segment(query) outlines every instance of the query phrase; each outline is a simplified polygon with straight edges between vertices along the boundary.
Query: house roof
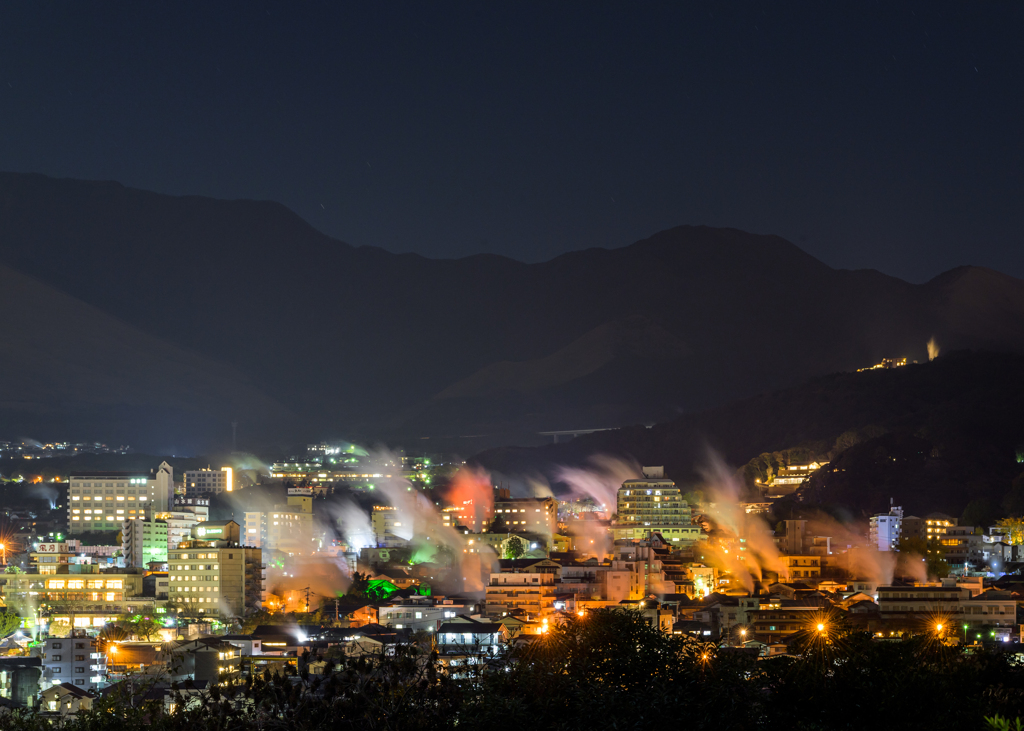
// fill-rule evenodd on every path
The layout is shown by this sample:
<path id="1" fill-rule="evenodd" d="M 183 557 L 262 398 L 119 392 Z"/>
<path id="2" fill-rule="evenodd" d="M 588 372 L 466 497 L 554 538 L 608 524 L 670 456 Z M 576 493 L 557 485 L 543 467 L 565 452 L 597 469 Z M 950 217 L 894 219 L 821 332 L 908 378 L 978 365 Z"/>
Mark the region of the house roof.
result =
<path id="1" fill-rule="evenodd" d="M 502 632 L 505 628 L 503 624 L 497 623 L 474 622 L 471 624 L 459 622 L 459 623 L 446 622 L 440 625 L 437 631 L 438 635 L 447 633 L 456 634 L 463 634 L 467 633 L 474 634 L 493 634 Z"/>
<path id="2" fill-rule="evenodd" d="M 95 694 L 82 688 L 80 688 L 70 683 L 65 682 L 55 686 L 53 686 L 43 691 L 43 693 L 52 690 L 56 691 L 60 695 L 71 695 L 80 698 L 96 698 Z"/>
<path id="3" fill-rule="evenodd" d="M 372 623 L 356 628 L 351 628 L 345 631 L 345 636 L 361 636 L 381 642 L 406 642 L 411 634 L 411 629 L 407 628 L 400 628 L 386 627 L 379 624 Z"/>

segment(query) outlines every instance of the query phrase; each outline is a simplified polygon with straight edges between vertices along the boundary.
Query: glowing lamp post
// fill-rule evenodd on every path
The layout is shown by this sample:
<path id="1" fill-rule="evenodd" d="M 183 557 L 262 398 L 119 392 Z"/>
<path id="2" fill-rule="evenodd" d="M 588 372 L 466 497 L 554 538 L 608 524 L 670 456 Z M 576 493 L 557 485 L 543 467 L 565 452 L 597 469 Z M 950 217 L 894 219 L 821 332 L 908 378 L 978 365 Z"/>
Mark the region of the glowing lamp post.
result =
<path id="1" fill-rule="evenodd" d="M 6 544 L 2 543 L 0 543 L 0 551 L 2 551 L 2 562 L 5 566 L 7 564 L 6 551 Z"/>

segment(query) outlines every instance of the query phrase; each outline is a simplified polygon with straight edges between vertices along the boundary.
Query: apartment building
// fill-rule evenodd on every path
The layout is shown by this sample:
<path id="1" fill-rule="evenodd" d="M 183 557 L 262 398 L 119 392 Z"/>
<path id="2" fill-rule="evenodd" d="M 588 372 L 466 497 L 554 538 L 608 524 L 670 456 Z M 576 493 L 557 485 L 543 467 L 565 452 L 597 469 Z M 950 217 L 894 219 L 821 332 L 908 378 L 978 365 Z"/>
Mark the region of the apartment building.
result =
<path id="1" fill-rule="evenodd" d="M 550 545 L 551 536 L 557 532 L 557 502 L 553 497 L 536 498 L 532 497 L 522 498 L 512 498 L 508 489 L 498 489 L 493 508 L 494 519 L 501 518 L 507 532 L 536 534 L 545 538 L 548 545 Z"/>
<path id="2" fill-rule="evenodd" d="M 154 518 L 137 517 L 133 519 L 126 518 L 121 525 L 122 537 L 122 550 L 125 566 L 146 567 L 151 563 L 166 564 L 168 551 L 168 524 L 166 520 Z"/>
<path id="3" fill-rule="evenodd" d="M 95 691 L 107 686 L 106 675 L 107 659 L 100 640 L 88 637 L 83 631 L 73 631 L 69 637 L 47 637 L 44 643 L 42 658 L 43 671 L 40 683 L 41 689 L 66 683 L 87 691 Z"/>
<path id="4" fill-rule="evenodd" d="M 654 533 L 660 533 L 666 541 L 677 543 L 691 543 L 700 539 L 700 528 L 691 523 L 691 510 L 675 483 L 664 477 L 664 468 L 660 467 L 643 467 L 644 478 L 624 481 L 617 494 L 617 519 L 612 525 L 612 535 L 617 540 L 646 540 Z"/>
<path id="5" fill-rule="evenodd" d="M 248 511 L 243 514 L 243 533 L 244 543 L 248 546 L 259 548 L 266 548 L 268 539 L 267 526 L 267 514 L 261 511 Z"/>
<path id="6" fill-rule="evenodd" d="M 879 551 L 885 552 L 898 550 L 898 545 L 902 532 L 903 508 L 891 505 L 888 514 L 877 514 L 871 517 L 869 523 L 869 544 Z"/>
<path id="7" fill-rule="evenodd" d="M 519 609 L 534 617 L 550 614 L 553 610 L 555 595 L 555 573 L 492 573 L 485 595 L 485 613 L 492 617 L 500 617 Z"/>
<path id="8" fill-rule="evenodd" d="M 779 559 L 782 565 L 779 571 L 779 581 L 783 582 L 794 581 L 808 581 L 815 582 L 821 578 L 821 563 L 822 557 L 817 555 L 780 555 Z"/>
<path id="9" fill-rule="evenodd" d="M 207 522 L 193 526 L 191 538 L 168 552 L 168 598 L 180 611 L 201 615 L 239 617 L 249 610 L 257 610 L 262 606 L 264 575 L 261 549 L 243 546 L 240 542 L 240 526 L 234 521 Z"/>
<path id="10" fill-rule="evenodd" d="M 267 549 L 284 552 L 290 555 L 307 555 L 316 549 L 318 545 L 314 542 L 312 496 L 288 494 L 287 504 L 275 506 L 267 515 Z"/>
<path id="11" fill-rule="evenodd" d="M 1011 593 L 992 589 L 984 591 L 977 585 L 951 577 L 939 583 L 921 584 L 910 586 L 878 586 L 878 605 L 881 618 L 894 625 L 904 624 L 908 629 L 919 630 L 925 622 L 935 622 L 944 616 L 950 623 L 955 623 L 957 631 L 985 628 L 1007 633 L 1016 625 L 1017 607 L 1015 599 Z"/>
<path id="12" fill-rule="evenodd" d="M 375 546 L 379 548 L 401 548 L 407 546 L 412 536 L 413 528 L 411 524 L 404 524 L 395 506 L 373 506 L 371 518 L 371 525 L 373 529 L 373 537 Z"/>
<path id="13" fill-rule="evenodd" d="M 166 521 L 168 535 L 167 540 L 168 550 L 178 547 L 182 540 L 186 540 L 190 537 L 193 527 L 208 520 L 209 516 L 209 497 L 191 497 L 183 495 L 175 495 L 171 510 L 164 513 L 157 513 L 156 517 Z"/>

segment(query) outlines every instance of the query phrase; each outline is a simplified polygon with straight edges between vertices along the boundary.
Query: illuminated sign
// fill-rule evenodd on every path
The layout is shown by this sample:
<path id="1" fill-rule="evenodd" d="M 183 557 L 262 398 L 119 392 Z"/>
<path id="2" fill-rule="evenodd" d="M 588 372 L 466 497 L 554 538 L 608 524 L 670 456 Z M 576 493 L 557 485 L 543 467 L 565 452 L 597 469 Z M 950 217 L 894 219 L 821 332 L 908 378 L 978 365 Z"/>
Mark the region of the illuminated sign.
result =
<path id="1" fill-rule="evenodd" d="M 40 543 L 38 546 L 37 552 L 42 553 L 61 553 L 66 552 L 66 544 L 60 543 Z"/>

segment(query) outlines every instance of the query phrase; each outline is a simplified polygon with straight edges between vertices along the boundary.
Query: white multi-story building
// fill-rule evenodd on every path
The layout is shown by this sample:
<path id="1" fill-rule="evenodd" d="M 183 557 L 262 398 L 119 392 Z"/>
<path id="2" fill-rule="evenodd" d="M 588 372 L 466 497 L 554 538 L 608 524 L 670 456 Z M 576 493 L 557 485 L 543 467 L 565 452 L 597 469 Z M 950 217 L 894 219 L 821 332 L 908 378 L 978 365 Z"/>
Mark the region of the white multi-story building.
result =
<path id="1" fill-rule="evenodd" d="M 444 600 L 437 604 L 431 597 L 415 596 L 393 600 L 378 608 L 378 624 L 400 629 L 407 628 L 417 631 L 435 632 L 440 625 L 449 620 L 472 609 L 461 602 L 457 603 L 453 600 Z"/>
<path id="2" fill-rule="evenodd" d="M 107 660 L 99 645 L 99 641 L 88 637 L 81 631 L 73 631 L 70 637 L 46 637 L 42 659 L 43 671 L 40 683 L 42 690 L 54 685 L 68 683 L 88 691 L 95 691 L 106 686 L 106 668 Z"/>
<path id="3" fill-rule="evenodd" d="M 69 478 L 68 497 L 68 535 L 75 535 L 87 532 L 120 530 L 123 520 L 140 517 L 151 517 L 155 514 L 167 511 L 174 489 L 173 468 L 164 461 L 158 468 L 150 472 L 86 472 L 72 473 Z"/>
<path id="4" fill-rule="evenodd" d="M 371 518 L 371 522 L 373 529 L 375 545 L 379 548 L 399 548 L 407 546 L 412 536 L 412 525 L 403 525 L 402 518 L 396 508 L 388 506 L 374 506 Z"/>
<path id="5" fill-rule="evenodd" d="M 134 519 L 125 519 L 122 524 L 122 551 L 125 565 L 145 568 L 151 563 L 165 564 L 167 560 L 168 546 L 168 526 L 166 520 L 151 518 L 138 517 Z"/>
<path id="6" fill-rule="evenodd" d="M 178 547 L 182 540 L 188 540 L 193 527 L 208 520 L 209 516 L 209 498 L 199 498 L 176 495 L 174 501 L 173 510 L 157 516 L 167 522 L 167 541 L 168 551 Z"/>
<path id="7" fill-rule="evenodd" d="M 869 531 L 869 543 L 879 551 L 897 551 L 902 530 L 903 510 L 900 506 L 891 506 L 888 514 L 877 514 L 870 518 Z"/>
<path id="8" fill-rule="evenodd" d="M 691 510 L 687 502 L 683 500 L 681 491 L 672 480 L 665 478 L 663 466 L 643 467 L 643 478 L 624 481 L 617 494 L 617 520 L 611 525 L 614 539 L 637 540 L 648 539 L 653 533 L 660 533 L 666 541 L 693 543 L 701 538 L 701 528 L 691 523 Z"/>
<path id="9" fill-rule="evenodd" d="M 266 513 L 257 511 L 248 511 L 243 514 L 243 538 L 246 545 L 259 548 L 263 548 L 267 547 L 267 526 Z"/>

